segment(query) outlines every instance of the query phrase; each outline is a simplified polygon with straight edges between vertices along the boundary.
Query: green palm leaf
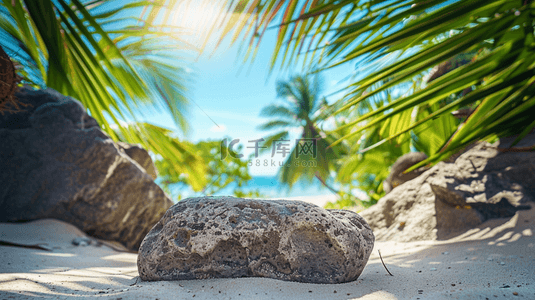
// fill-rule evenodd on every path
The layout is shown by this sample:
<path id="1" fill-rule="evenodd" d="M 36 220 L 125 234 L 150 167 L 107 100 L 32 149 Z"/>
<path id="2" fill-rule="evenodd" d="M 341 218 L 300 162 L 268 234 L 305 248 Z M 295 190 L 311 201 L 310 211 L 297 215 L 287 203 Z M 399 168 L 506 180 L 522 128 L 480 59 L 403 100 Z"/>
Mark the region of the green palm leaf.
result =
<path id="1" fill-rule="evenodd" d="M 420 137 L 435 140 L 424 147 L 435 154 L 424 163 L 441 160 L 476 140 L 520 134 L 519 140 L 535 126 L 529 115 L 533 110 L 533 86 L 535 52 L 534 23 L 535 5 L 532 1 L 510 0 L 475 0 L 453 1 L 442 0 L 422 1 L 418 0 L 398 1 L 287 1 L 278 9 L 270 0 L 262 2 L 263 8 L 248 21 L 258 22 L 259 32 L 271 26 L 280 29 L 271 62 L 279 61 L 284 65 L 291 65 L 304 60 L 310 70 L 320 70 L 351 62 L 366 68 L 374 67 L 363 79 L 350 83 L 344 90 L 345 94 L 336 105 L 340 107 L 337 113 L 362 109 L 362 103 L 387 89 L 398 89 L 417 78 L 428 75 L 434 79 L 405 96 L 362 114 L 353 114 L 353 120 L 336 129 L 347 132 L 336 143 L 349 139 L 382 124 L 385 137 L 363 150 L 369 151 L 397 138 L 400 143 L 411 131 L 419 133 Z M 471 62 L 439 76 L 429 75 L 432 68 L 459 56 L 471 54 Z M 473 107 L 476 111 L 452 133 L 452 121 L 446 114 L 463 107 Z M 437 135 L 424 133 L 438 126 L 448 126 Z M 421 111 L 427 109 L 425 115 L 410 119 L 410 111 Z M 438 144 L 449 134 L 449 141 L 439 148 Z M 469 88 L 474 90 L 466 95 L 460 92 Z M 371 87 L 381 82 L 382 86 L 377 89 Z M 255 41 L 256 48 L 261 38 Z"/>
<path id="2" fill-rule="evenodd" d="M 192 159 L 194 149 L 189 149 L 180 141 L 171 136 L 171 132 L 153 125 L 141 123 L 125 127 L 122 120 L 136 120 L 136 115 L 151 106 L 170 113 L 177 127 L 187 131 L 187 123 L 184 113 L 188 102 L 184 84 L 186 74 L 179 64 L 190 51 L 196 49 L 176 36 L 185 31 L 155 18 L 166 9 L 171 10 L 179 1 L 147 1 L 135 0 L 131 1 L 103 0 L 90 1 L 74 0 L 41 1 L 23 0 L 2 0 L 0 4 L 0 37 L 3 46 L 22 67 L 21 73 L 25 83 L 51 88 L 80 100 L 109 136 L 116 140 L 139 144 L 170 161 L 175 171 L 190 174 L 190 184 L 197 190 L 207 181 L 197 159 Z"/>
<path id="3" fill-rule="evenodd" d="M 296 123 L 291 123 L 286 121 L 278 120 L 273 120 L 275 121 L 270 121 L 260 126 L 259 127 L 260 130 L 269 130 L 281 127 L 286 128 L 290 128 L 296 125 L 294 124 Z"/>
<path id="4" fill-rule="evenodd" d="M 324 181 L 331 176 L 330 172 L 336 159 L 340 154 L 339 147 L 333 148 L 329 147 L 333 139 L 320 130 L 323 114 L 328 108 L 325 100 L 320 101 L 321 83 L 318 77 L 294 76 L 288 81 L 280 81 L 277 85 L 277 95 L 284 103 L 280 105 L 270 105 L 262 108 L 261 115 L 273 118 L 258 128 L 265 130 L 271 130 L 277 128 L 281 128 L 286 130 L 271 135 L 265 139 L 264 144 L 273 145 L 277 141 L 284 139 L 293 147 L 291 151 L 286 157 L 284 163 L 279 172 L 280 180 L 290 188 L 301 179 L 311 181 L 318 176 Z M 310 143 L 312 139 L 316 139 L 316 158 L 309 155 L 297 155 L 301 153 L 297 148 L 295 141 L 288 141 L 290 129 L 299 129 L 301 133 L 301 138 Z M 265 148 L 264 152 L 271 148 Z"/>
<path id="5" fill-rule="evenodd" d="M 177 177 L 181 174 L 187 174 L 186 182 L 191 186 L 194 191 L 200 191 L 207 183 L 205 176 L 207 169 L 207 164 L 203 158 L 197 154 L 198 150 L 192 145 L 186 142 L 183 142 L 176 138 L 172 137 L 172 131 L 168 129 L 153 125 L 148 123 L 137 122 L 123 126 L 123 130 L 115 129 L 118 136 L 123 140 L 128 140 L 132 143 L 135 143 L 147 146 L 147 150 L 159 154 L 165 158 L 166 172 L 166 176 Z"/>
<path id="6" fill-rule="evenodd" d="M 286 119 L 294 119 L 296 112 L 292 110 L 292 109 L 285 106 L 279 105 L 270 105 L 263 108 L 260 113 L 260 116 L 268 117 L 277 116 Z"/>

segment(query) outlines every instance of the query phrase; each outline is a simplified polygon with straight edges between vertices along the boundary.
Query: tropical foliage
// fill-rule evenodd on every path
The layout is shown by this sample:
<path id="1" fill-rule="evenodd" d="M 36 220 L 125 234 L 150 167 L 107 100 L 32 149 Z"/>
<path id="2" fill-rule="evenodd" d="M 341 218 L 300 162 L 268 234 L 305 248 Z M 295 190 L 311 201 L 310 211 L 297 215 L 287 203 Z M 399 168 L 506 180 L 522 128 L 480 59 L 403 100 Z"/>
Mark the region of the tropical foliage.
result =
<path id="1" fill-rule="evenodd" d="M 283 102 L 279 104 L 270 105 L 262 109 L 261 116 L 273 118 L 259 127 L 263 130 L 281 130 L 265 138 L 265 144 L 273 146 L 262 149 L 265 151 L 274 149 L 282 154 L 285 158 L 283 165 L 279 170 L 280 181 L 291 188 L 300 178 L 311 181 L 315 178 L 319 179 L 324 184 L 329 177 L 334 165 L 334 161 L 339 155 L 338 150 L 342 147 L 329 148 L 329 139 L 320 128 L 321 124 L 326 118 L 326 112 L 327 104 L 325 99 L 321 97 L 321 81 L 319 77 L 294 76 L 288 81 L 278 81 L 277 86 L 277 95 Z M 299 139 L 290 141 L 290 134 L 293 130 L 300 132 Z M 315 158 L 313 152 L 316 148 Z"/>
<path id="2" fill-rule="evenodd" d="M 230 156 L 222 158 L 221 153 L 221 142 L 215 141 L 202 141 L 195 144 L 187 142 L 182 142 L 181 144 L 196 150 L 194 159 L 200 161 L 199 167 L 207 167 L 206 172 L 200 173 L 188 172 L 190 173 L 176 173 L 171 163 L 164 159 L 158 159 L 155 163 L 161 175 L 157 181 L 169 195 L 177 195 L 179 201 L 185 191 L 189 192 L 196 191 L 189 183 L 188 176 L 192 176 L 192 174 L 199 174 L 206 177 L 205 181 L 209 182 L 202 190 L 198 191 L 198 195 L 214 195 L 228 186 L 233 187 L 233 193 L 235 197 L 258 198 L 264 197 L 258 190 L 246 190 L 245 185 L 252 178 L 248 171 L 248 162 L 239 158 L 235 158 Z M 241 144 L 235 151 L 242 151 Z M 189 154 L 195 151 L 188 151 Z M 186 162 L 190 159 L 186 157 Z"/>
<path id="3" fill-rule="evenodd" d="M 368 190 L 371 200 L 382 194 L 381 182 L 387 172 L 385 165 L 390 165 L 399 155 L 415 149 L 426 152 L 430 158 L 423 163 L 433 163 L 447 158 L 474 141 L 519 134 L 517 141 L 535 127 L 535 50 L 534 27 L 535 3 L 530 0 L 312 0 L 203 0 L 202 3 L 224 8 L 214 21 L 212 32 L 235 42 L 240 41 L 247 50 L 244 60 L 252 59 L 269 28 L 277 29 L 277 36 L 271 64 L 286 67 L 299 65 L 312 74 L 344 64 L 356 65 L 356 75 L 342 90 L 343 96 L 330 106 L 326 104 L 305 77 L 280 84 L 277 89 L 285 104 L 266 108 L 262 114 L 278 118 L 264 125 L 265 129 L 302 128 L 302 137 L 317 138 L 329 145 L 317 160 L 318 168 L 282 168 L 282 180 L 292 185 L 300 178 L 327 180 L 333 169 L 337 170 L 336 180 L 345 185 L 346 194 L 355 187 Z M 167 129 L 142 122 L 133 122 L 127 126 L 119 121 L 134 118 L 134 113 L 150 105 L 162 108 L 171 113 L 177 126 L 183 130 L 188 129 L 183 113 L 187 102 L 183 85 L 185 74 L 177 64 L 192 47 L 179 38 L 182 29 L 167 25 L 168 12 L 179 7 L 177 0 L 128 1 L 108 0 L 56 0 L 52 1 L 2 0 L 0 4 L 0 39 L 4 48 L 16 61 L 24 83 L 42 87 L 47 86 L 81 100 L 107 133 L 115 139 L 141 144 L 158 155 L 160 168 L 166 170 L 170 181 L 183 180 L 200 191 L 215 178 L 202 174 L 203 151 L 179 140 Z M 450 114 L 461 109 L 471 112 L 459 121 Z M 286 137 L 285 131 L 269 136 L 268 143 Z M 321 126 L 334 115 L 336 127 L 326 129 Z M 175 177 L 182 173 L 191 174 L 181 179 Z M 215 179 L 223 187 L 226 179 Z"/>
<path id="4" fill-rule="evenodd" d="M 344 1 L 326 0 L 252 1 L 225 1 L 229 9 L 243 12 L 240 19 L 226 17 L 224 13 L 219 18 L 222 36 L 242 37 L 243 45 L 252 50 L 257 48 L 268 27 L 278 28 L 278 38 L 273 52 L 272 65 L 291 66 L 300 63 L 311 71 L 315 72 L 347 63 L 354 64 L 362 75 L 344 88 L 344 96 L 338 102 L 338 113 L 357 110 L 360 103 L 388 89 L 397 89 L 410 82 L 421 82 L 417 89 L 364 114 L 355 114 L 352 119 L 335 130 L 346 133 L 335 143 L 341 143 L 381 124 L 388 124 L 388 135 L 361 151 L 370 150 L 392 140 L 402 140 L 405 135 L 419 135 L 420 142 L 436 134 L 433 128 L 439 128 L 449 122 L 445 116 L 460 108 L 470 108 L 475 111 L 452 132 L 448 129 L 438 135 L 450 134 L 445 140 L 432 138 L 434 145 L 427 148 L 432 155 L 425 163 L 443 160 L 474 141 L 518 134 L 517 142 L 534 127 L 535 101 L 535 55 L 534 25 L 535 3 L 530 0 L 390 0 Z M 438 76 L 428 73 L 438 70 L 449 69 Z M 471 58 L 459 63 L 451 63 L 463 56 Z M 249 51 L 249 58 L 254 57 L 254 51 Z M 444 68 L 445 63 L 454 67 Z M 380 82 L 380 87 L 374 88 Z"/>
<path id="5" fill-rule="evenodd" d="M 0 39 L 4 48 L 16 63 L 24 84 L 42 88 L 49 87 L 81 101 L 110 137 L 127 142 L 140 144 L 168 161 L 173 172 L 190 174 L 187 181 L 198 191 L 207 183 L 195 154 L 191 153 L 191 148 L 170 136 L 170 130 L 155 125 L 139 122 L 126 126 L 122 120 L 137 120 L 134 111 L 141 112 L 151 107 L 170 112 L 177 127 L 185 131 L 188 127 L 184 114 L 187 103 L 184 84 L 186 74 L 179 64 L 193 47 L 179 38 L 184 33 L 182 28 L 166 24 L 166 18 L 155 18 L 163 12 L 175 9 L 179 1 L 157 0 L 153 1 L 73 0 L 36 1 L 32 0 L 2 0 L 0 4 Z"/>
<path id="6" fill-rule="evenodd" d="M 389 174 L 389 168 L 398 158 L 414 149 L 430 155 L 437 152 L 439 148 L 451 135 L 456 129 L 459 121 L 451 115 L 447 114 L 428 122 L 424 131 L 412 131 L 392 140 L 374 146 L 389 136 L 396 121 L 388 119 L 379 123 L 348 138 L 342 138 L 351 132 L 352 128 L 347 125 L 349 121 L 397 100 L 391 96 L 396 92 L 392 89 L 387 89 L 359 103 L 356 109 L 342 112 L 333 117 L 332 112 L 337 110 L 337 104 L 329 105 L 323 97 L 320 106 L 305 104 L 307 99 L 319 99 L 315 95 L 319 89 L 316 82 L 310 77 L 304 75 L 294 77 L 287 81 L 279 81 L 277 93 L 285 102 L 281 105 L 270 105 L 262 110 L 263 116 L 273 118 L 260 128 L 263 129 L 280 128 L 284 130 L 267 137 L 267 143 L 273 143 L 278 140 L 287 138 L 289 132 L 297 128 L 303 133 L 308 129 L 308 135 L 319 140 L 329 156 L 321 158 L 324 162 L 325 174 L 333 174 L 327 177 L 320 177 L 318 171 L 309 166 L 305 168 L 296 168 L 293 163 L 295 157 L 290 155 L 284 165 L 289 167 L 280 168 L 281 181 L 292 186 L 299 179 L 312 179 L 316 177 L 334 193 L 338 195 L 338 200 L 334 203 L 329 203 L 327 208 L 342 208 L 358 206 L 367 207 L 373 205 L 384 195 L 383 183 Z M 417 115 L 411 116 L 410 110 L 401 116 L 407 121 L 426 117 L 432 110 L 426 106 L 420 106 Z M 419 85 L 415 82 L 407 87 L 409 94 L 417 91 Z M 337 131 L 326 131 L 326 127 L 343 128 Z M 311 113 L 306 109 L 316 106 L 315 112 Z M 331 147 L 333 142 L 342 139 L 341 143 Z M 382 84 L 376 84 L 374 88 L 380 88 Z M 366 192 L 367 196 L 363 198 L 362 191 Z M 308 128 L 304 124 L 314 124 Z M 441 74 L 434 73 L 438 79 Z M 307 115 L 312 115 L 306 122 Z M 291 155 L 295 154 L 295 147 Z"/>
<path id="7" fill-rule="evenodd" d="M 390 88 L 359 103 L 356 109 L 340 113 L 336 116 L 336 128 L 344 128 L 331 134 L 335 136 L 337 140 L 343 139 L 343 143 L 349 148 L 348 154 L 341 157 L 338 163 L 336 180 L 341 184 L 340 199 L 335 203 L 328 206 L 332 208 L 341 208 L 358 205 L 363 207 L 367 207 L 374 204 L 385 195 L 383 184 L 390 172 L 390 168 L 399 157 L 414 150 L 424 152 L 429 156 L 437 152 L 440 148 L 456 130 L 459 120 L 448 114 L 443 115 L 428 122 L 426 127 L 401 135 L 396 139 L 386 140 L 392 132 L 396 130 L 395 126 L 398 122 L 397 117 L 387 119 L 352 136 L 343 138 L 351 133 L 353 128 L 347 125 L 350 121 L 397 100 L 391 95 L 396 92 Z M 414 115 L 409 111 L 399 116 L 407 122 L 424 118 L 433 110 L 428 107 L 422 105 Z M 359 194 L 354 189 L 367 192 L 367 199 L 359 199 L 354 196 Z M 417 84 L 412 84 L 407 92 L 411 93 L 417 90 Z"/>

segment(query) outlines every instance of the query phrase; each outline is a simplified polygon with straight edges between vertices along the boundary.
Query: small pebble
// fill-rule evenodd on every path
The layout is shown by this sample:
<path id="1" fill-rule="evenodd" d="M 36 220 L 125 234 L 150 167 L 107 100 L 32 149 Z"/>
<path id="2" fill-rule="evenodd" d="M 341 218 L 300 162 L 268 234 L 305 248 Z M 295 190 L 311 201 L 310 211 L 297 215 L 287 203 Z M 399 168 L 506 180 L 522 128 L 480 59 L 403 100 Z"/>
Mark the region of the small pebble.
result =
<path id="1" fill-rule="evenodd" d="M 513 292 L 513 295 L 517 296 L 518 294 L 518 292 Z"/>
<path id="2" fill-rule="evenodd" d="M 505 262 L 500 262 L 500 265 L 505 265 Z"/>
<path id="3" fill-rule="evenodd" d="M 77 237 L 72 240 L 72 244 L 76 246 L 87 246 L 91 244 L 92 243 L 91 239 L 84 237 Z"/>
<path id="4" fill-rule="evenodd" d="M 430 271 L 437 271 L 437 268 L 431 268 Z"/>

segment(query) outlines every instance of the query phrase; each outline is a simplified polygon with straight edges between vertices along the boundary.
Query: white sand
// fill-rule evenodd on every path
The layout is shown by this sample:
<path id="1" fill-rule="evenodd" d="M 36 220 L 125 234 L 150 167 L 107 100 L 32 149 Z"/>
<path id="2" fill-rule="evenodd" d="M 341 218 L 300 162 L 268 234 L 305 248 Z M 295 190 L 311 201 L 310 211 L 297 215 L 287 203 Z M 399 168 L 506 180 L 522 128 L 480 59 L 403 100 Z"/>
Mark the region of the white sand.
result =
<path id="1" fill-rule="evenodd" d="M 262 278 L 218 279 L 164 282 L 140 282 L 137 277 L 136 254 L 115 251 L 106 246 L 72 246 L 71 239 L 84 234 L 69 224 L 54 220 L 43 220 L 22 224 L 0 224 L 0 240 L 9 242 L 31 245 L 40 243 L 53 249 L 48 251 L 7 246 L 0 246 L 0 299 L 22 299 L 35 298 L 74 299 L 98 297 L 113 299 L 319 299 L 518 299 L 535 299 L 535 208 L 528 211 L 520 211 L 510 220 L 499 219 L 490 221 L 455 238 L 447 241 L 431 241 L 404 243 L 377 242 L 370 261 L 357 281 L 344 284 L 328 285 L 295 283 Z M 381 251 L 385 263 L 394 276 L 389 276 L 379 260 L 377 250 Z"/>

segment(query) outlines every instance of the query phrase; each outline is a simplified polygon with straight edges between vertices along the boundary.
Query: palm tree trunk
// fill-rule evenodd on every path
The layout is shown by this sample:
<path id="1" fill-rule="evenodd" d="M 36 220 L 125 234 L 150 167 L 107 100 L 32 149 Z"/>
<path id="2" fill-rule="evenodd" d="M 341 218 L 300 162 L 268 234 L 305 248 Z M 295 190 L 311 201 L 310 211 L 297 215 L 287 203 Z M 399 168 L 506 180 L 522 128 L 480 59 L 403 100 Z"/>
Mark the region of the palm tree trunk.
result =
<path id="1" fill-rule="evenodd" d="M 307 117 L 306 119 L 305 117 L 306 126 L 309 130 L 311 134 L 311 138 L 318 138 L 319 134 L 319 130 L 315 127 L 312 121 Z"/>
<path id="2" fill-rule="evenodd" d="M 338 195 L 339 195 L 340 192 L 335 189 L 327 184 L 319 174 L 319 172 L 316 172 L 315 177 L 327 188 L 332 192 Z"/>

